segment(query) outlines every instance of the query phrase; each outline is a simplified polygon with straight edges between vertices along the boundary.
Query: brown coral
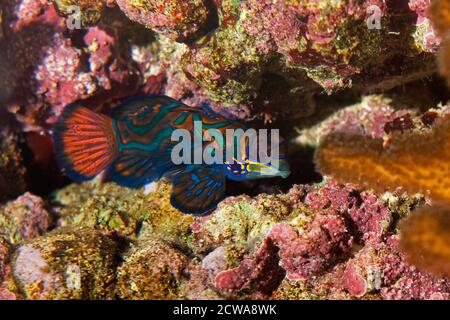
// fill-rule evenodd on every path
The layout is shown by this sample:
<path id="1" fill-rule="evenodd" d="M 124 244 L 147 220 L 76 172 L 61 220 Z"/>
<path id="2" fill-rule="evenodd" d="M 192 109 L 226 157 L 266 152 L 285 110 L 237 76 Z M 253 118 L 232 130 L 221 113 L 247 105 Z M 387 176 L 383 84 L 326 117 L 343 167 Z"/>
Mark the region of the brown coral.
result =
<path id="1" fill-rule="evenodd" d="M 446 77 L 449 84 L 450 84 L 450 2 L 446 0 L 435 0 L 429 9 L 433 25 L 437 31 L 440 36 L 444 39 L 440 50 L 438 56 L 438 60 L 441 74 Z"/>
<path id="2" fill-rule="evenodd" d="M 446 0 L 436 0 L 432 2 L 432 3 L 429 9 L 432 21 L 433 26 L 442 37 L 446 36 L 446 35 L 450 30 L 450 2 Z"/>
<path id="3" fill-rule="evenodd" d="M 431 207 L 427 206 L 422 206 L 400 224 L 401 238 L 400 246 L 405 253 L 409 262 L 419 267 L 436 274 L 450 276 L 450 209 L 447 205 L 437 204 Z"/>
<path id="4" fill-rule="evenodd" d="M 411 193 L 424 193 L 429 191 L 432 198 L 450 203 L 450 168 L 448 164 L 450 160 L 450 117 L 446 116 L 428 132 L 424 133 L 415 132 L 395 133 L 392 137 L 392 142 L 385 150 L 382 139 L 373 139 L 358 135 L 334 133 L 324 138 L 315 156 L 318 168 L 323 174 L 332 176 L 340 180 L 364 185 L 381 192 L 401 186 Z"/>

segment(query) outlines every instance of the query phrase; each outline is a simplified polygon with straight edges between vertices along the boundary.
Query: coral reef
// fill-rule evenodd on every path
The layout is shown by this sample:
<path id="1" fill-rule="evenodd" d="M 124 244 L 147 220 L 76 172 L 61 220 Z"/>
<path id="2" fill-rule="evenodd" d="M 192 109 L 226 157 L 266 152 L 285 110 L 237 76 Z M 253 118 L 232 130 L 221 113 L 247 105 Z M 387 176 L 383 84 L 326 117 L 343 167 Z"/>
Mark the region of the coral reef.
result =
<path id="1" fill-rule="evenodd" d="M 3 27 L 6 32 L 0 44 L 1 55 L 8 58 L 0 60 L 0 69 L 5 75 L 1 83 L 0 100 L 5 108 L 24 126 L 24 130 L 44 133 L 49 127 L 67 104 L 83 99 L 92 98 L 94 106 L 96 97 L 100 97 L 102 105 L 105 98 L 123 97 L 137 86 L 138 79 L 136 67 L 124 61 L 125 57 L 121 55 L 117 39 L 121 36 L 112 29 L 96 27 L 90 28 L 78 38 L 67 33 L 67 20 L 58 16 L 54 6 L 44 1 L 29 1 L 24 5 L 17 5 L 15 1 L 8 0 L 1 4 L 4 11 Z M 116 18 L 116 25 L 120 25 L 121 20 Z M 14 64 L 14 69 L 9 67 Z M 121 90 L 127 90 L 126 94 Z"/>
<path id="2" fill-rule="evenodd" d="M 170 183 L 158 183 L 153 191 L 146 195 L 143 189 L 134 190 L 118 186 L 113 183 L 102 183 L 97 181 L 80 184 L 72 184 L 54 194 L 52 202 L 55 210 L 60 218 L 58 224 L 63 226 L 96 228 L 108 234 L 113 234 L 135 240 L 138 235 L 141 240 L 156 237 L 181 246 L 188 246 L 190 239 L 190 227 L 194 220 L 192 216 L 182 214 L 170 205 Z"/>
<path id="3" fill-rule="evenodd" d="M 136 21 L 176 41 L 185 42 L 189 42 L 199 37 L 206 26 L 210 13 L 203 0 L 190 0 L 186 1 L 176 0 L 165 1 L 163 0 L 153 1 L 143 0 L 137 1 L 121 0 L 117 0 L 117 3 L 120 7 L 131 20 Z"/>
<path id="4" fill-rule="evenodd" d="M 58 215 L 57 230 L 30 241 L 19 241 L 12 263 L 14 279 L 9 275 L 1 288 L 4 298 L 93 298 L 156 299 L 262 298 L 287 299 L 427 299 L 448 298 L 450 287 L 448 280 L 434 276 L 409 265 L 399 250 L 394 221 L 408 213 L 420 203 L 420 198 L 412 200 L 397 192 L 385 194 L 382 198 L 367 191 L 358 191 L 353 184 L 341 185 L 331 179 L 320 185 L 297 185 L 285 194 L 229 198 L 223 202 L 212 216 L 196 218 L 173 212 L 170 219 L 169 184 L 162 183 L 145 196 L 144 190 L 131 190 L 98 181 L 70 186 L 55 194 L 50 204 Z M 111 224 L 102 212 L 110 212 L 109 217 L 120 214 L 131 217 L 130 212 L 140 212 L 139 228 Z M 7 261 L 12 247 L 6 242 L 2 245 L 3 261 Z M 120 264 L 119 255 L 125 260 Z"/>
<path id="5" fill-rule="evenodd" d="M 388 95 L 369 95 L 352 105 L 342 107 L 336 103 L 318 105 L 324 112 L 323 119 L 317 123 L 307 119 L 302 120 L 302 130 L 298 130 L 298 134 L 293 138 L 293 147 L 298 148 L 317 148 L 321 140 L 336 133 L 340 135 L 365 137 L 369 139 L 376 139 L 386 147 L 390 144 L 395 136 L 409 131 L 426 132 L 440 119 L 449 115 L 449 106 L 440 104 L 432 108 L 428 108 L 426 112 L 421 112 L 423 105 L 428 105 L 432 96 L 428 90 L 423 88 L 419 90 L 414 87 L 413 92 L 406 97 L 400 97 L 395 93 Z"/>
<path id="6" fill-rule="evenodd" d="M 438 49 L 441 41 L 440 37 L 436 33 L 431 22 L 430 21 L 428 11 L 431 5 L 431 0 L 410 0 L 409 5 L 410 9 L 416 12 L 418 17 L 416 22 L 417 26 L 417 29 L 414 35 L 417 47 L 422 48 L 423 51 L 434 52 Z"/>
<path id="7" fill-rule="evenodd" d="M 0 299 L 450 299 L 449 232 L 450 197 L 449 158 L 450 95 L 445 80 L 450 83 L 450 8 L 448 0 L 370 1 L 338 0 L 168 0 L 5 0 L 0 2 L 0 219 Z M 171 184 L 164 180 L 139 189 L 124 188 L 108 181 L 107 172 L 90 182 L 70 183 L 57 167 L 51 135 L 54 123 L 65 108 L 75 102 L 109 115 L 123 99 L 142 94 L 164 94 L 194 106 L 208 105 L 223 116 L 248 122 L 249 127 L 279 128 L 287 141 L 292 174 L 289 178 L 228 183 L 227 196 L 209 216 L 199 217 L 183 214 L 170 205 Z"/>
<path id="8" fill-rule="evenodd" d="M 450 203 L 448 192 L 449 188 L 447 166 L 449 160 L 447 140 L 448 136 L 449 115 L 433 115 L 433 125 L 419 129 L 410 118 L 408 128 L 401 126 L 401 130 L 394 131 L 384 143 L 382 139 L 352 134 L 337 132 L 324 137 L 316 155 L 319 170 L 342 181 L 353 182 L 380 192 L 391 190 L 401 187 L 411 194 L 420 193 L 427 195 L 434 203 L 430 208 L 420 207 L 402 222 L 401 231 L 402 248 L 406 253 L 412 264 L 432 271 L 439 275 L 449 275 L 449 268 L 447 264 L 447 248 L 445 244 L 448 240 L 447 220 L 447 214 Z M 428 119 L 423 115 L 421 119 Z"/>
<path id="9" fill-rule="evenodd" d="M 3 281 L 4 277 L 7 272 L 7 265 L 9 262 L 11 251 L 11 246 L 9 242 L 2 236 L 0 238 L 0 282 Z"/>
<path id="10" fill-rule="evenodd" d="M 59 14 L 70 17 L 73 16 L 74 19 L 80 19 L 80 26 L 86 27 L 86 26 L 94 24 L 100 19 L 103 10 L 106 4 L 105 1 L 79 0 L 52 0 L 54 5 Z M 73 23 L 75 24 L 75 20 Z"/>

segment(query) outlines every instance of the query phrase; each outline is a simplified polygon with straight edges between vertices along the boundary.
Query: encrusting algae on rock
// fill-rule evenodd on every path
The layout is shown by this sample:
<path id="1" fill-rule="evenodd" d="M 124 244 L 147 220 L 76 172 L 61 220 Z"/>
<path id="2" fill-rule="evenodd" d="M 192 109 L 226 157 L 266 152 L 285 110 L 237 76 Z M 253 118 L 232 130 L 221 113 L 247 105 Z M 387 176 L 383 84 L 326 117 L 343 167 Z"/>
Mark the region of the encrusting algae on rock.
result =
<path id="1" fill-rule="evenodd" d="M 76 19 L 79 19 L 80 27 L 87 27 L 96 23 L 101 18 L 102 12 L 106 5 L 106 0 L 52 0 L 53 3 L 58 13 L 64 16 L 72 18 L 73 29 L 77 28 Z"/>
<path id="2" fill-rule="evenodd" d="M 122 299 L 142 300 L 161 299 L 180 299 L 184 298 L 181 286 L 182 277 L 188 276 L 185 270 L 188 264 L 188 258 L 179 251 L 163 241 L 159 240 L 151 240 L 149 241 L 143 241 L 140 246 L 132 249 L 125 257 L 125 262 L 118 268 L 117 277 L 116 294 Z"/>
<path id="3" fill-rule="evenodd" d="M 104 299 L 113 297 L 113 292 L 117 262 L 118 245 L 112 240 L 92 229 L 85 228 L 76 230 L 59 230 L 22 245 L 17 249 L 14 261 L 14 277 L 24 297 L 30 299 Z"/>
<path id="4" fill-rule="evenodd" d="M 144 188 L 134 189 L 119 186 L 113 183 L 102 183 L 97 180 L 80 184 L 72 184 L 54 193 L 52 203 L 60 218 L 58 223 L 62 226 L 96 228 L 107 234 L 114 234 L 131 240 L 151 238 L 158 238 L 175 243 L 180 246 L 188 246 L 190 239 L 190 226 L 194 221 L 193 216 L 183 214 L 170 205 L 170 196 L 171 188 L 169 183 L 162 182 L 155 184 L 155 190 L 146 195 Z"/>
<path id="5" fill-rule="evenodd" d="M 0 133 L 0 148 L 1 152 L 0 159 L 0 200 L 3 201 L 12 198 L 21 194 L 27 189 L 26 181 L 26 170 L 23 163 L 23 156 L 19 148 L 19 137 L 15 136 L 6 136 Z"/>

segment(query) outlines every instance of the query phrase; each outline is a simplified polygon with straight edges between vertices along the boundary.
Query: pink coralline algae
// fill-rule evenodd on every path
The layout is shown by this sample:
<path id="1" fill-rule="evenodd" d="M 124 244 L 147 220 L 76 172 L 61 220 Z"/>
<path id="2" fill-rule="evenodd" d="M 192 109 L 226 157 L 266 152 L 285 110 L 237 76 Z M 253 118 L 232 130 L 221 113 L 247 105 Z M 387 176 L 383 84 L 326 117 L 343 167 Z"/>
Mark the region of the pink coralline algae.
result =
<path id="1" fill-rule="evenodd" d="M 386 232 L 391 220 L 391 214 L 375 195 L 367 193 L 360 193 L 352 186 L 341 186 L 334 181 L 330 181 L 323 187 L 316 191 L 312 191 L 306 196 L 305 203 L 318 212 L 308 224 L 305 230 L 299 233 L 294 226 L 286 223 L 275 224 L 268 233 L 259 249 L 250 257 L 243 259 L 239 267 L 221 272 L 217 276 L 215 282 L 217 288 L 238 292 L 243 289 L 256 288 L 262 292 L 269 293 L 273 290 L 273 284 L 281 282 L 279 264 L 286 272 L 286 278 L 290 280 L 308 280 L 320 275 L 349 255 L 355 241 L 361 243 L 370 242 L 379 243 Z"/>
<path id="2" fill-rule="evenodd" d="M 419 79 L 433 72 L 434 57 L 423 53 L 422 44 L 412 45 L 410 38 L 417 27 L 412 23 L 415 13 L 408 8 L 399 9 L 394 3 L 380 0 L 366 1 L 361 5 L 351 1 L 323 1 L 319 2 L 297 1 L 223 1 L 209 2 L 206 7 L 209 13 L 204 36 L 196 36 L 186 45 L 183 37 L 175 41 L 166 38 L 176 39 L 181 32 L 174 32 L 178 26 L 183 30 L 185 21 L 190 21 L 190 10 L 178 15 L 170 15 L 181 5 L 179 1 L 171 1 L 169 7 L 152 10 L 154 3 L 120 1 L 120 7 L 137 22 L 150 27 L 152 23 L 163 23 L 164 27 L 151 27 L 155 31 L 165 36 L 158 37 L 153 66 L 153 72 L 158 69 L 167 75 L 165 93 L 178 99 L 182 99 L 191 104 L 210 103 L 217 110 L 224 110 L 240 118 L 251 119 L 256 113 L 268 122 L 290 112 L 308 115 L 312 110 L 307 104 L 307 96 L 325 90 L 329 94 L 350 86 L 366 91 L 390 88 Z M 368 23 L 370 8 L 377 8 L 381 21 L 380 29 L 369 28 Z M 195 33 L 203 18 L 196 18 L 190 29 Z M 150 47 L 136 46 L 136 51 L 145 51 Z M 398 59 L 403 59 L 402 70 L 398 64 Z M 162 16 L 161 21 L 153 16 Z"/>
<path id="3" fill-rule="evenodd" d="M 138 76 L 134 66 L 124 62 L 117 47 L 116 33 L 110 28 L 91 27 L 86 33 L 80 43 L 74 43 L 73 37 L 67 37 L 66 20 L 58 16 L 53 6 L 44 1 L 32 1 L 15 6 L 15 1 L 7 1 L 5 5 L 4 22 L 13 26 L 0 41 L 0 51 L 2 56 L 9 57 L 0 61 L 0 68 L 4 75 L 0 96 L 5 106 L 23 125 L 25 130 L 41 132 L 52 124 L 65 106 L 78 100 L 97 97 L 97 104 L 94 99 L 91 104 L 95 106 L 100 102 L 102 106 L 106 101 L 125 96 L 137 88 Z M 23 12 L 33 9 L 30 14 Z M 10 68 L 13 63 L 14 69 Z"/>
<path id="4" fill-rule="evenodd" d="M 370 192 L 359 192 L 353 185 L 341 185 L 330 179 L 322 187 L 306 188 L 301 191 L 298 186 L 291 190 L 287 199 L 293 212 L 286 221 L 273 224 L 258 249 L 245 255 L 237 267 L 226 270 L 223 262 L 216 266 L 214 285 L 223 294 L 234 297 L 239 296 L 256 297 L 260 294 L 283 299 L 301 295 L 302 290 L 308 290 L 306 294 L 310 297 L 324 297 L 332 299 L 367 298 L 406 299 L 427 299 L 448 298 L 449 288 L 448 280 L 425 273 L 406 263 L 403 255 L 399 250 L 397 236 L 393 234 L 395 229 L 392 225 L 395 215 L 400 215 L 414 205 L 413 201 L 404 203 L 405 208 L 390 206 L 392 201 L 399 205 L 404 201 L 399 194 L 393 194 L 383 200 Z M 219 255 L 226 255 L 227 250 L 222 248 Z"/>
<path id="5" fill-rule="evenodd" d="M 20 292 L 28 299 L 105 299 L 112 296 L 112 288 L 111 284 L 115 277 L 114 268 L 116 264 L 115 259 L 117 251 L 117 244 L 102 234 L 92 229 L 80 229 L 75 231 L 61 230 L 50 234 L 45 237 L 41 237 L 19 247 L 13 262 L 14 277 L 20 287 Z"/>
<path id="6" fill-rule="evenodd" d="M 108 99 L 113 99 L 116 95 L 120 98 L 121 90 L 129 87 L 132 91 L 137 79 L 135 75 L 137 71 L 128 66 L 119 57 L 115 45 L 115 38 L 103 30 L 97 27 L 91 27 L 86 33 L 83 39 L 85 50 L 83 51 L 73 46 L 71 39 L 55 37 L 53 46 L 48 48 L 47 53 L 37 70 L 35 76 L 39 83 L 38 93 L 49 103 L 54 107 L 54 117 L 60 114 L 55 110 L 61 110 L 70 103 L 97 95 L 104 95 L 108 93 Z M 49 118 L 50 123 L 54 122 L 55 118 Z"/>
<path id="7" fill-rule="evenodd" d="M 418 271 L 415 267 L 406 264 L 403 255 L 398 252 L 398 241 L 396 237 L 391 236 L 383 243 L 367 246 L 357 253 L 347 264 L 344 272 L 342 275 L 342 285 L 353 297 L 362 297 L 367 293 L 379 291 L 383 298 L 388 299 L 402 300 L 407 299 L 450 299 L 450 286 L 447 278 L 440 278 L 436 277 L 431 274 Z"/>
<path id="8" fill-rule="evenodd" d="M 117 0 L 117 3 L 130 19 L 138 22 L 175 40 L 180 41 L 187 42 L 191 41 L 200 35 L 208 21 L 209 11 L 203 0 L 161 0 L 153 1 L 143 0 L 137 1 Z"/>
<path id="9" fill-rule="evenodd" d="M 357 189 L 350 185 L 342 186 L 331 180 L 321 189 L 317 192 L 309 193 L 305 202 L 316 208 L 339 213 L 347 217 L 351 221 L 354 231 L 358 236 L 358 241 L 363 242 L 368 241 L 377 242 L 381 241 L 382 237 L 386 232 L 390 225 L 392 219 L 391 214 L 386 206 L 379 200 L 377 196 L 368 192 L 364 192 L 358 193 Z"/>
<path id="10" fill-rule="evenodd" d="M 276 245 L 269 239 L 267 239 L 256 253 L 254 259 L 244 259 L 241 263 L 239 267 L 219 273 L 215 279 L 215 286 L 219 289 L 231 291 L 236 291 L 255 288 L 263 293 L 269 294 L 276 288 L 284 277 L 284 271 L 278 264 L 277 249 Z"/>

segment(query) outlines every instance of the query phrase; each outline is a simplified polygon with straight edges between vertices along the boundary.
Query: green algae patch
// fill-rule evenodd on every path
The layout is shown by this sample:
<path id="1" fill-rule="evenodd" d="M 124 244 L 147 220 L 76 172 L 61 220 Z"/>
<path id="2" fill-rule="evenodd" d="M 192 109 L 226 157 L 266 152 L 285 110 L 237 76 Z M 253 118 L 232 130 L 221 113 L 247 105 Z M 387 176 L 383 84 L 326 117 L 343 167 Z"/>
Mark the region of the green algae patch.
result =
<path id="1" fill-rule="evenodd" d="M 145 206 L 145 197 L 141 190 L 137 190 L 121 187 L 113 183 L 106 183 L 104 184 L 94 181 L 81 184 L 73 184 L 55 193 L 53 199 L 54 202 L 57 206 L 58 212 L 61 217 L 60 225 L 66 226 L 97 228 L 106 232 L 115 232 L 121 236 L 127 237 L 131 237 L 135 236 L 138 230 L 139 223 L 143 221 L 147 213 Z"/>
<path id="2" fill-rule="evenodd" d="M 171 188 L 170 184 L 163 182 L 155 184 L 155 190 L 146 195 L 143 189 L 132 189 L 119 186 L 114 183 L 99 183 L 97 180 L 80 184 L 73 184 L 55 193 L 53 197 L 53 201 L 61 218 L 60 224 L 64 226 L 87 227 L 99 229 L 105 232 L 113 232 L 134 241 L 137 238 L 160 238 L 172 242 L 177 242 L 181 245 L 189 239 L 190 225 L 194 220 L 193 216 L 184 214 L 173 208 L 170 203 L 170 196 Z"/>

